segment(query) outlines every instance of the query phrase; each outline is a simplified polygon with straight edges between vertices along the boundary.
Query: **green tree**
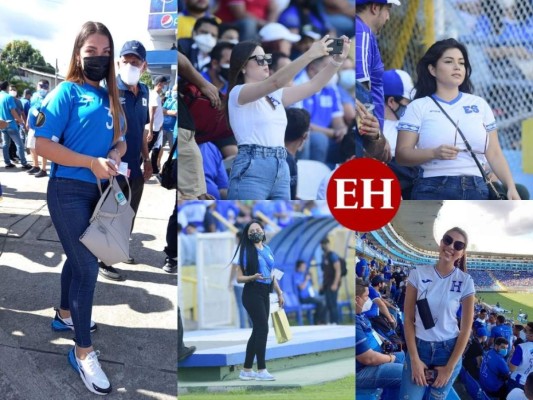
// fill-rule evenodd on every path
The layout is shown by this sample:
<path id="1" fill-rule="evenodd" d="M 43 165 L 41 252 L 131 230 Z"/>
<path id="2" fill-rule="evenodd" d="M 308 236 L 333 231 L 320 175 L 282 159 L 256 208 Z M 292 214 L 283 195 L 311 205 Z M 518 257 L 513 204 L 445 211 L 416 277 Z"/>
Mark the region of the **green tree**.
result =
<path id="1" fill-rule="evenodd" d="M 39 71 L 53 74 L 55 71 L 54 67 L 45 61 L 39 50 L 33 48 L 29 42 L 27 41 L 14 40 L 6 45 L 1 55 L 3 63 L 7 65 L 9 69 L 20 67 L 31 68 Z"/>
<path id="2" fill-rule="evenodd" d="M 140 79 L 141 82 L 147 85 L 149 89 L 153 89 L 152 77 L 151 76 L 146 70 L 141 76 Z"/>

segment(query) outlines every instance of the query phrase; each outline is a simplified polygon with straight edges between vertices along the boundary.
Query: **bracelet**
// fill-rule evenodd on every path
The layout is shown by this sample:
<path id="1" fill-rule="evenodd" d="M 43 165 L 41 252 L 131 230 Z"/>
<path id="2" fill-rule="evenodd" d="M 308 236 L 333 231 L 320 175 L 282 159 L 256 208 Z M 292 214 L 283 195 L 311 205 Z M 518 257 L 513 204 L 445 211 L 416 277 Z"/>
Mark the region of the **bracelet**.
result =
<path id="1" fill-rule="evenodd" d="M 95 158 L 93 158 L 91 159 L 90 168 L 91 172 L 95 173 L 93 171 L 93 163 L 95 160 Z"/>
<path id="2" fill-rule="evenodd" d="M 390 363 L 393 363 L 393 359 L 392 354 L 389 354 L 390 359 Z"/>
<path id="3" fill-rule="evenodd" d="M 145 158 L 143 156 L 143 162 L 150 162 L 151 161 L 149 157 Z"/>
<path id="4" fill-rule="evenodd" d="M 335 61 L 333 58 L 330 58 L 330 63 L 334 65 L 334 66 L 338 68 L 339 67 L 344 63 L 342 62 Z"/>

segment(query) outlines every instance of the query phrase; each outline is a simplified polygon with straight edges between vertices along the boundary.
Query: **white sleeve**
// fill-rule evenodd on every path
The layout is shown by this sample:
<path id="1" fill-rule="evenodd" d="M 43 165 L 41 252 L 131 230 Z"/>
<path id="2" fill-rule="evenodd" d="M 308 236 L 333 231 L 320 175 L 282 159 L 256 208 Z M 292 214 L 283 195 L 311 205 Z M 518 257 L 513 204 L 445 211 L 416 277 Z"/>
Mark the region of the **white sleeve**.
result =
<path id="1" fill-rule="evenodd" d="M 485 126 L 487 133 L 493 131 L 497 129 L 497 126 L 495 118 L 492 110 L 488 104 L 484 99 L 480 98 L 481 102 L 482 110 L 483 122 Z"/>
<path id="2" fill-rule="evenodd" d="M 152 107 L 157 107 L 158 105 L 158 95 L 155 91 L 151 90 L 149 93 L 149 106 Z"/>
<path id="3" fill-rule="evenodd" d="M 419 278 L 418 276 L 419 274 L 418 269 L 413 269 L 410 273 L 408 277 L 407 283 L 412 285 L 414 288 L 418 290 L 419 283 L 418 282 Z"/>
<path id="4" fill-rule="evenodd" d="M 467 275 L 467 279 L 465 288 L 463 296 L 461 297 L 461 301 L 466 298 L 470 296 L 475 294 L 475 291 L 473 279 L 470 275 Z"/>
<path id="5" fill-rule="evenodd" d="M 401 118 L 399 122 L 397 127 L 398 131 L 402 130 L 406 131 L 410 131 L 415 133 L 419 133 L 421 125 L 422 119 L 422 108 L 421 110 L 422 99 L 419 101 L 413 101 L 408 105 L 404 115 Z"/>

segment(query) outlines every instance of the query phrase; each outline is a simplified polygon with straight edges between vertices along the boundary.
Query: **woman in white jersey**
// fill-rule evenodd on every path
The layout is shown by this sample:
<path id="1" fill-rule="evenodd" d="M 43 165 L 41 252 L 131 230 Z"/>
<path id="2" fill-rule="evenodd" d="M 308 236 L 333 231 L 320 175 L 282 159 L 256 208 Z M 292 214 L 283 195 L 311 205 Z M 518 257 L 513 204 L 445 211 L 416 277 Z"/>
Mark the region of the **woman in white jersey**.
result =
<path id="1" fill-rule="evenodd" d="M 410 271 L 406 292 L 404 307 L 405 319 L 404 326 L 406 342 L 408 350 L 403 371 L 400 395 L 400 399 L 422 400 L 427 389 L 430 393 L 429 400 L 446 398 L 462 366 L 461 358 L 469 338 L 473 319 L 475 290 L 472 277 L 466 273 L 466 248 L 468 241 L 467 235 L 462 229 L 455 227 L 445 233 L 440 243 L 438 260 L 436 265 L 418 267 Z M 455 315 L 462 304 L 461 320 L 459 325 Z"/>
<path id="2" fill-rule="evenodd" d="M 228 119 L 238 144 L 238 153 L 231 169 L 228 195 L 228 199 L 238 199 L 259 200 L 290 199 L 290 176 L 286 158 L 287 153 L 283 143 L 287 122 L 285 107 L 311 96 L 325 86 L 336 73 L 347 56 L 350 46 L 350 40 L 343 35 L 343 52 L 330 57 L 330 63 L 309 81 L 297 86 L 288 86 L 294 76 L 312 61 L 328 55 L 332 41 L 327 35 L 313 44 L 309 50 L 297 59 L 279 70 L 269 77 L 269 65 L 272 60 L 272 54 L 266 54 L 258 43 L 251 41 L 242 42 L 236 45 L 232 51 L 230 62 L 229 81 L 227 104 Z"/>
<path id="3" fill-rule="evenodd" d="M 520 200 L 507 162 L 499 145 L 495 119 L 491 109 L 485 100 L 472 94 L 473 89 L 470 80 L 471 68 L 465 46 L 453 39 L 445 39 L 432 45 L 417 65 L 418 80 L 415 86 L 416 91 L 415 100 L 410 103 L 398 126 L 398 137 L 396 151 L 396 159 L 399 164 L 407 166 L 421 166 L 424 175 L 415 182 L 412 193 L 412 200 L 487 200 L 489 195 L 488 188 L 475 162 L 454 124 L 462 131 L 480 162 L 487 160 L 491 168 L 501 182 L 507 187 L 507 198 Z M 453 124 L 440 109 L 437 102 L 452 119 Z"/>

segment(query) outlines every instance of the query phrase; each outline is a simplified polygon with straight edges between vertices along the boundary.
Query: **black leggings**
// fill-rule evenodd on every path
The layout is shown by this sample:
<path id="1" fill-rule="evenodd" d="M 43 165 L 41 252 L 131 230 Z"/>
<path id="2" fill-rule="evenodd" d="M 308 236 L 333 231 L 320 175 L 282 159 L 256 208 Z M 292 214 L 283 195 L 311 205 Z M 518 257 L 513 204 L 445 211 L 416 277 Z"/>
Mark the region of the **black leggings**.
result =
<path id="1" fill-rule="evenodd" d="M 253 324 L 252 333 L 248 341 L 246 349 L 246 355 L 244 364 L 244 368 L 251 369 L 254 361 L 254 357 L 257 357 L 257 369 L 261 370 L 266 368 L 265 359 L 266 348 L 268 332 L 269 328 L 268 323 L 270 304 L 269 299 L 270 285 L 255 282 L 245 284 L 243 291 L 242 300 L 244 306 Z"/>

